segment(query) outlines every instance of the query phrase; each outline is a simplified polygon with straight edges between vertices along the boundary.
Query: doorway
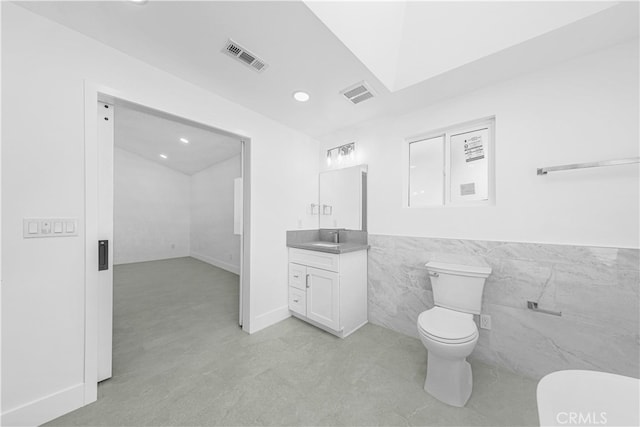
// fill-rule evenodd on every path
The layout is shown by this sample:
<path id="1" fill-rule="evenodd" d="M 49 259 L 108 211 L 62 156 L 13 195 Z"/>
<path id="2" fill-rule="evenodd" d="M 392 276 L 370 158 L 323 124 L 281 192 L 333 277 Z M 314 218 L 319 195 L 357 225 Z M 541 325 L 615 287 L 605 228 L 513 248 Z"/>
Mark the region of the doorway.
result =
<path id="1" fill-rule="evenodd" d="M 87 232 L 86 243 L 87 310 L 85 340 L 85 403 L 93 401 L 97 395 L 97 380 L 109 377 L 110 360 L 105 361 L 105 349 L 112 345 L 108 338 L 111 325 L 105 319 L 113 308 L 104 304 L 105 294 L 108 294 L 109 282 L 113 284 L 113 263 L 119 256 L 112 243 L 106 248 L 95 250 L 101 240 L 113 242 L 113 220 L 106 212 L 113 212 L 113 187 L 104 189 L 105 175 L 113 174 L 114 151 L 113 132 L 105 131 L 100 121 L 117 123 L 118 115 L 112 113 L 120 108 L 134 113 L 151 114 L 160 119 L 171 120 L 204 132 L 212 132 L 238 143 L 240 179 L 234 182 L 236 219 L 234 232 L 238 233 L 238 258 L 235 265 L 229 262 L 226 269 L 235 269 L 239 276 L 238 316 L 236 321 L 243 329 L 248 330 L 248 284 L 249 224 L 248 218 L 250 189 L 248 177 L 249 173 L 250 139 L 242 136 L 224 131 L 209 125 L 197 122 L 111 95 L 115 92 L 92 86 L 86 93 L 86 166 L 87 222 L 85 226 Z M 166 242 L 168 246 L 164 249 L 177 251 L 181 249 L 177 243 Z M 109 109 L 113 117 L 100 117 Z M 93 121 L 88 119 L 92 109 L 95 114 Z M 87 108 L 91 99 L 94 103 L 94 108 Z M 189 145 L 192 141 L 186 143 L 178 139 L 178 144 Z M 99 271 L 99 264 L 106 268 Z M 92 136 L 91 128 L 97 131 Z"/>

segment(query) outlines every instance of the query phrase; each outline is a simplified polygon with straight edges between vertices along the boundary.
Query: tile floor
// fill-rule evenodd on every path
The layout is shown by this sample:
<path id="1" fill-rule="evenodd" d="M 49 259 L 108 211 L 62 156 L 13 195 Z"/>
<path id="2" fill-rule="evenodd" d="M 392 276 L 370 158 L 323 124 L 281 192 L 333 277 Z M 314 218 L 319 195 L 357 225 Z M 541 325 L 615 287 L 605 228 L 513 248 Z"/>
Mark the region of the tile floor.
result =
<path id="1" fill-rule="evenodd" d="M 85 425 L 185 426 L 204 425 L 425 425 L 502 425 L 507 426 L 538 425 L 535 397 L 536 381 L 478 363 L 473 363 L 474 391 L 466 408 L 453 408 L 439 402 L 423 391 L 427 354 L 419 340 L 370 324 L 343 341 L 293 317 L 253 335 L 246 334 L 237 326 L 238 308 L 238 276 L 191 258 L 180 258 L 116 266 L 114 273 L 114 369 L 112 378 L 100 384 L 98 401 L 48 423 L 58 426 Z"/>

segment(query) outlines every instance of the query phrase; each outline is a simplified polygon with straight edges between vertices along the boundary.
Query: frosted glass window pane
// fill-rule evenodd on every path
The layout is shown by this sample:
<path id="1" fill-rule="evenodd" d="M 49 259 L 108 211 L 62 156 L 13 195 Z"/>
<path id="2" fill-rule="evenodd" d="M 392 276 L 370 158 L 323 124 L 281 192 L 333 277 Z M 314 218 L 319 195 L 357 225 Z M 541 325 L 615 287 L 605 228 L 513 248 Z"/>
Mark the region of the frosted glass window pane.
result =
<path id="1" fill-rule="evenodd" d="M 488 158 L 489 132 L 487 127 L 473 131 L 459 134 L 451 135 L 450 140 L 450 177 L 451 181 L 450 194 L 451 203 L 456 203 L 468 201 L 475 201 L 488 200 L 488 189 L 489 181 Z"/>
<path id="2" fill-rule="evenodd" d="M 409 207 L 443 205 L 443 191 L 444 187 L 443 176 L 444 136 L 438 136 L 409 144 L 409 157 L 410 161 L 409 180 Z"/>

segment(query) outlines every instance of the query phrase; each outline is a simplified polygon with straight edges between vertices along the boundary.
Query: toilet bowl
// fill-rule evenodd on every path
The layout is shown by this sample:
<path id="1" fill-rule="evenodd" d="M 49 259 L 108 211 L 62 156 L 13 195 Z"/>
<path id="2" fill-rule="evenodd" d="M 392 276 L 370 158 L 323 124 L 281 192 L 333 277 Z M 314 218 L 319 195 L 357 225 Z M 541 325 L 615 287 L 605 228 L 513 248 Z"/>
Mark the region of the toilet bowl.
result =
<path id="1" fill-rule="evenodd" d="M 434 298 L 435 307 L 420 313 L 417 322 L 417 327 L 420 338 L 428 353 L 427 372 L 424 388 L 427 392 L 444 403 L 458 407 L 463 407 L 470 397 L 473 386 L 471 366 L 466 360 L 477 344 L 479 333 L 473 318 L 473 314 L 480 314 L 482 296 L 485 280 L 492 271 L 488 265 L 468 265 L 432 261 L 426 264 L 430 277 Z"/>
<path id="2" fill-rule="evenodd" d="M 418 319 L 418 331 L 422 342 L 428 352 L 428 365 L 424 388 L 427 392 L 441 401 L 450 405 L 458 407 L 464 406 L 470 397 L 472 390 L 472 373 L 470 365 L 466 360 L 473 350 L 478 340 L 478 331 L 471 314 L 458 312 L 439 307 L 435 307 L 422 313 Z"/>

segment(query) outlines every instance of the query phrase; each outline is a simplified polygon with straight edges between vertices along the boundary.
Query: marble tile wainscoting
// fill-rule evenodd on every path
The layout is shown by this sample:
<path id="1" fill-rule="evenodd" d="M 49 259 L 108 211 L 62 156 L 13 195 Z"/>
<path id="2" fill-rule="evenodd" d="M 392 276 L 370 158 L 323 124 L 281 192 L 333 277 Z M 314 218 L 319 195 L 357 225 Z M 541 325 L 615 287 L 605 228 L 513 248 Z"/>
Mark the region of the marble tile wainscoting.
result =
<path id="1" fill-rule="evenodd" d="M 562 369 L 584 369 L 605 371 L 640 378 L 639 294 L 640 278 L 640 250 L 563 245 L 389 236 L 369 234 L 368 301 L 370 322 L 417 338 L 416 321 L 421 312 L 433 306 L 433 295 L 425 264 L 433 257 L 444 254 L 453 254 L 481 256 L 494 270 L 485 285 L 482 312 L 491 316 L 492 330 L 480 329 L 480 338 L 471 358 L 534 378 Z M 538 301 L 541 308 L 563 312 L 561 317 L 531 311 L 526 308 L 526 300 Z"/>

